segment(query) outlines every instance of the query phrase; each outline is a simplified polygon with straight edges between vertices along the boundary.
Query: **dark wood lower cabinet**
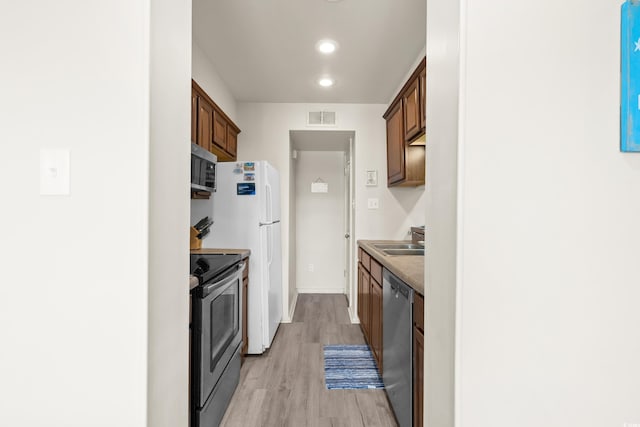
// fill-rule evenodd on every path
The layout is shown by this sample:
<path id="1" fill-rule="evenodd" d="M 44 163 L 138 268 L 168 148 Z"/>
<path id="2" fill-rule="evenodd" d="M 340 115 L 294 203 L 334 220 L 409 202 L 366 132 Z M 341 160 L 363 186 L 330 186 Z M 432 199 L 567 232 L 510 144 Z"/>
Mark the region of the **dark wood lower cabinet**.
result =
<path id="1" fill-rule="evenodd" d="M 362 328 L 363 327 L 366 340 L 371 346 L 371 339 L 370 341 L 371 333 L 370 317 L 371 313 L 371 300 L 370 277 L 370 273 L 363 268 L 362 273 L 363 305 L 362 311 L 363 315 L 361 319 L 360 318 Z"/>
<path id="2" fill-rule="evenodd" d="M 422 427 L 424 412 L 423 407 L 424 385 L 424 299 L 422 295 L 415 293 L 414 298 L 413 315 L 414 319 L 413 334 L 413 358 L 414 362 L 413 371 L 413 395 L 414 402 L 413 406 L 414 410 L 413 419 L 413 423 L 414 427 Z"/>
<path id="3" fill-rule="evenodd" d="M 423 427 L 423 417 L 424 375 L 424 335 L 418 328 L 414 326 L 413 336 L 414 358 L 414 376 L 413 381 L 414 399 L 413 406 L 414 410 L 413 419 L 413 423 L 414 427 Z"/>
<path id="4" fill-rule="evenodd" d="M 379 370 L 381 374 L 383 361 L 382 354 L 382 283 L 382 266 L 376 261 L 365 251 L 361 249 L 358 252 L 360 260 L 358 267 L 358 315 L 365 339 L 370 347 Z"/>
<path id="5" fill-rule="evenodd" d="M 358 307 L 357 312 L 365 338 L 372 351 L 381 375 L 383 371 L 383 308 L 382 265 L 360 247 L 358 253 L 359 260 L 358 267 Z M 423 406 L 424 386 L 424 297 L 416 291 L 414 295 L 413 316 L 413 427 L 422 427 L 424 412 Z"/>
<path id="6" fill-rule="evenodd" d="M 371 301 L 371 307 L 370 320 L 371 318 L 370 344 L 379 368 L 380 373 L 382 373 L 382 332 L 383 328 L 382 323 L 382 286 L 372 278 L 370 281 L 371 285 L 370 284 L 371 291 L 370 295 Z"/>
<path id="7" fill-rule="evenodd" d="M 361 327 L 364 333 L 364 328 L 362 325 L 364 317 L 363 309 L 365 297 L 364 298 L 363 268 L 362 263 L 358 262 L 358 271 L 357 282 L 358 290 L 358 308 L 357 306 L 358 317 L 360 321 Z"/>

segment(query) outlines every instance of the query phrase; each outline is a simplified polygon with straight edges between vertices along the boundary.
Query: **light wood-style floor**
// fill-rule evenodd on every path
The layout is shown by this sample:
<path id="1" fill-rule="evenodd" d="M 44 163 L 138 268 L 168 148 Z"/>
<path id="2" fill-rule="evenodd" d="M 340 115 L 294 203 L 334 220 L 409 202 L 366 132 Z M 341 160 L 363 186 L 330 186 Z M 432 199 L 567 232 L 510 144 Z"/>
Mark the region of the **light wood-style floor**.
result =
<path id="1" fill-rule="evenodd" d="M 395 427 L 396 423 L 384 391 L 380 390 L 327 390 L 324 381 L 323 344 L 365 344 L 359 325 L 350 324 L 345 295 L 331 295 L 301 294 L 298 298 L 295 315 L 292 324 L 281 324 L 270 350 L 261 356 L 248 356 L 241 370 L 240 383 L 221 423 L 222 427 L 251 427 L 255 426 L 272 427 L 288 426 L 295 427 L 309 426 L 318 427 L 332 426 L 337 427 Z"/>

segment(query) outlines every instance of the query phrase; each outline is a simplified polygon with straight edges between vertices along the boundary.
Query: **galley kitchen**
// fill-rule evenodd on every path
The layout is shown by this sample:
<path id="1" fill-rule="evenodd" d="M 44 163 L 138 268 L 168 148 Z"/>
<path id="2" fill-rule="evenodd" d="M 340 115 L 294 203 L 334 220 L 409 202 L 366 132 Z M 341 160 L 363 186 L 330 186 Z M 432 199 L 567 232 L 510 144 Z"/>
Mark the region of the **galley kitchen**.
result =
<path id="1" fill-rule="evenodd" d="M 426 80 L 424 2 L 411 0 L 400 9 L 377 7 L 319 0 L 310 3 L 303 17 L 296 12 L 300 5 L 292 0 L 276 14 L 246 15 L 241 4 L 196 0 L 193 4 L 193 37 L 191 95 L 191 134 L 190 267 L 191 281 L 189 417 L 191 427 L 333 424 L 406 427 L 422 425 L 423 283 L 425 228 L 425 110 Z M 346 22 L 368 22 L 376 17 L 387 22 L 409 22 L 406 32 L 390 35 L 367 32 L 367 44 L 355 36 L 361 31 Z M 271 44 L 257 42 L 275 31 L 287 45 L 273 51 Z M 247 24 L 250 29 L 239 37 L 226 37 Z M 387 53 L 384 57 L 366 47 L 374 43 Z M 269 50 L 270 59 L 254 62 L 265 54 L 259 47 Z M 295 34 L 295 22 L 309 29 Z"/>

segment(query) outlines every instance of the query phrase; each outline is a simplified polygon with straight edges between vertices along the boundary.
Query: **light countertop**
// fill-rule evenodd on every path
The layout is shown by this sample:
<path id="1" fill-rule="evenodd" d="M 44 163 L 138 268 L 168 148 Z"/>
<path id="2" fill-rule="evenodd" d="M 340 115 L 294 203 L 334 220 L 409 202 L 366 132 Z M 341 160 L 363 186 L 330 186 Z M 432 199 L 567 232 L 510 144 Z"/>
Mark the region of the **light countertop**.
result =
<path id="1" fill-rule="evenodd" d="M 410 244 L 411 241 L 373 240 L 358 240 L 358 245 L 385 268 L 411 287 L 417 292 L 424 296 L 424 256 L 404 255 L 388 255 L 377 249 L 374 244 L 386 244 L 401 243 Z"/>

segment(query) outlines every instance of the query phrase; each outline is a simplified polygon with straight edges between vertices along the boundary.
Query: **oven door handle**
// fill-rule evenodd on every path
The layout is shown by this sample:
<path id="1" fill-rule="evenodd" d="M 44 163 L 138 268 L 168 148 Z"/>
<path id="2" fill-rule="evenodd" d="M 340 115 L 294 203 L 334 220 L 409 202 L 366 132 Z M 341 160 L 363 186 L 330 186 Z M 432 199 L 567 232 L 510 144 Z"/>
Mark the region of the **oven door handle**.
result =
<path id="1" fill-rule="evenodd" d="M 202 296 L 203 298 L 208 296 L 214 292 L 217 289 L 223 288 L 226 285 L 234 281 L 241 275 L 243 270 L 245 269 L 246 263 L 241 263 L 236 266 L 236 270 L 228 274 L 223 278 L 215 283 L 209 284 L 203 287 Z"/>

